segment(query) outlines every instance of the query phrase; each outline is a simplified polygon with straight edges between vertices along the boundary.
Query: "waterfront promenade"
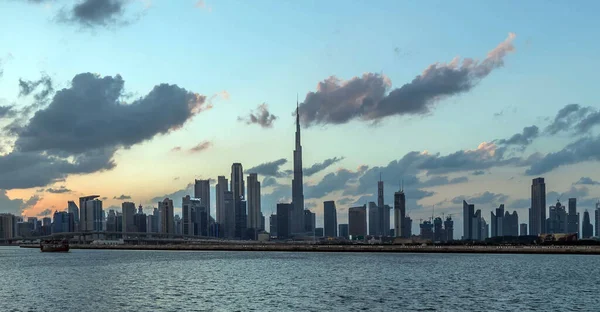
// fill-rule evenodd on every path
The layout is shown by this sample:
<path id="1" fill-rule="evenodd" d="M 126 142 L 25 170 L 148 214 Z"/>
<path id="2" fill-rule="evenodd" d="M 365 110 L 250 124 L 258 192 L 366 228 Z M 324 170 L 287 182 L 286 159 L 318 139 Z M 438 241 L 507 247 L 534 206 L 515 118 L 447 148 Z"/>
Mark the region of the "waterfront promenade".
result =
<path id="1" fill-rule="evenodd" d="M 490 254 L 577 254 L 600 255 L 600 246 L 413 246 L 391 245 L 336 245 L 314 244 L 274 244 L 196 244 L 154 245 L 137 245 L 129 244 L 115 245 L 71 244 L 71 249 L 93 249 L 116 250 L 159 250 L 182 251 L 246 251 L 269 252 L 375 252 L 398 253 L 467 253 Z M 39 245 L 32 244 L 30 245 L 20 245 L 24 248 L 39 248 Z"/>

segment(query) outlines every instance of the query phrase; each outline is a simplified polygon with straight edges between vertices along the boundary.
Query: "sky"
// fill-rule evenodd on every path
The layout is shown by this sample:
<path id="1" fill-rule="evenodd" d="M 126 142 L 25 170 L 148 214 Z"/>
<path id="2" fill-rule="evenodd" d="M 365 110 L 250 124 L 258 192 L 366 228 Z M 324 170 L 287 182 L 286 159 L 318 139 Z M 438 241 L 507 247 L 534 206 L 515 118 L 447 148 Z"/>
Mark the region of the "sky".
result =
<path id="1" fill-rule="evenodd" d="M 232 162 L 242 162 L 245 173 L 258 172 L 262 185 L 262 210 L 266 217 L 276 210 L 276 203 L 290 201 L 296 106 L 297 98 L 301 118 L 306 207 L 317 213 L 317 226 L 322 226 L 323 201 L 336 200 L 339 224 L 347 222 L 347 208 L 375 201 L 378 176 L 385 182 L 385 202 L 393 205 L 393 194 L 403 182 L 415 233 L 420 219 L 451 214 L 455 222 L 455 237 L 462 236 L 462 199 L 475 204 L 489 223 L 490 211 L 500 204 L 519 213 L 519 223 L 528 223 L 531 179 L 545 177 L 548 205 L 574 197 L 578 198 L 578 211 L 593 210 L 600 193 L 600 108 L 595 77 L 600 70 L 598 34 L 600 23 L 594 14 L 600 7 L 597 1 L 351 1 L 310 1 L 12 0 L 0 1 L 0 20 L 11 27 L 0 27 L 0 212 L 40 217 L 67 208 L 67 201 L 89 194 L 101 195 L 105 208 L 119 209 L 122 201 L 134 201 L 149 210 L 161 199 L 170 196 L 178 207 L 195 179 L 216 179 L 218 175 L 230 176 Z M 211 211 L 214 217 L 214 185 Z"/>

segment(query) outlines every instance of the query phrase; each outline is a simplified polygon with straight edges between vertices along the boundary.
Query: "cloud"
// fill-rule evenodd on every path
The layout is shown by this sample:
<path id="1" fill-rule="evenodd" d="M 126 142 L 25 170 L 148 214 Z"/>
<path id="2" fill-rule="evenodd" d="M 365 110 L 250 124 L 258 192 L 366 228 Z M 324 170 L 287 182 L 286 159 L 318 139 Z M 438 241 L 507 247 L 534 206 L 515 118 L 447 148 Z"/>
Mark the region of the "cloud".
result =
<path id="1" fill-rule="evenodd" d="M 178 208 L 182 207 L 182 198 L 186 196 L 186 195 L 190 195 L 190 196 L 194 194 L 194 185 L 193 183 L 189 183 L 185 188 L 177 190 L 171 193 L 166 194 L 162 196 L 158 196 L 151 199 L 152 203 L 157 203 L 165 199 L 166 198 L 172 199 L 173 201 L 174 207 L 178 207 Z"/>
<path id="2" fill-rule="evenodd" d="M 580 185 L 600 185 L 600 182 L 594 180 L 589 177 L 581 177 L 578 181 L 573 184 Z"/>
<path id="3" fill-rule="evenodd" d="M 321 198 L 333 192 L 340 190 L 345 190 L 347 183 L 355 181 L 367 170 L 367 166 L 360 166 L 357 171 L 353 171 L 346 169 L 340 169 L 335 172 L 330 173 L 324 176 L 322 180 L 315 185 L 305 185 L 304 190 L 305 198 L 309 199 L 312 198 Z"/>
<path id="4" fill-rule="evenodd" d="M 280 177 L 287 176 L 287 174 L 279 170 L 281 166 L 287 163 L 287 159 L 283 158 L 270 162 L 264 163 L 248 169 L 244 171 L 251 173 L 256 173 L 263 176 Z"/>
<path id="5" fill-rule="evenodd" d="M 151 139 L 158 134 L 164 134 L 182 127 L 190 119 L 205 109 L 205 97 L 188 91 L 175 85 L 162 84 L 155 86 L 153 90 L 146 95 L 130 103 L 122 101 L 124 80 L 118 75 L 114 77 L 85 73 L 74 76 L 70 87 L 57 91 L 47 106 L 37 112 L 29 121 L 9 129 L 4 129 L 17 138 L 11 152 L 0 157 L 0 188 L 9 189 L 42 186 L 65 179 L 70 174 L 83 174 L 113 169 L 116 165 L 112 159 L 116 151 Z"/>
<path id="6" fill-rule="evenodd" d="M 171 150 L 171 152 L 178 152 L 182 150 L 183 149 L 179 146 L 175 146 L 177 147 L 173 147 Z"/>
<path id="7" fill-rule="evenodd" d="M 420 187 L 432 187 L 444 185 L 456 184 L 468 182 L 468 177 L 464 176 L 450 179 L 446 176 L 435 176 L 426 181 L 421 182 L 417 185 Z"/>
<path id="8" fill-rule="evenodd" d="M 52 210 L 48 208 L 49 209 L 46 209 L 42 211 L 37 215 L 43 217 L 50 216 L 52 214 Z"/>
<path id="9" fill-rule="evenodd" d="M 469 91 L 494 70 L 504 65 L 504 59 L 506 55 L 514 50 L 513 41 L 516 35 L 510 32 L 508 37 L 488 54 L 486 58 L 481 62 L 468 58 L 462 60 L 455 58 L 451 63 L 434 63 L 427 68 L 411 82 L 404 85 L 387 93 L 391 86 L 391 81 L 387 76 L 371 73 L 366 73 L 361 76 L 345 81 L 332 76 L 319 83 L 315 92 L 309 92 L 299 109 L 300 117 L 305 127 L 320 124 L 343 124 L 355 119 L 377 122 L 386 117 L 397 115 L 423 115 L 431 112 L 437 102 L 441 99 Z"/>
<path id="10" fill-rule="evenodd" d="M 595 137 L 586 137 L 579 139 L 574 142 L 569 144 L 559 151 L 546 154 L 540 159 L 532 164 L 526 171 L 526 175 L 540 175 L 551 171 L 561 166 L 579 163 L 587 161 L 600 161 L 600 136 Z"/>
<path id="11" fill-rule="evenodd" d="M 118 196 L 120 197 L 114 196 L 113 199 L 120 200 L 130 200 L 132 197 L 131 196 L 122 194 L 123 195 Z"/>
<path id="12" fill-rule="evenodd" d="M 83 27 L 91 28 L 99 26 L 105 27 L 110 26 L 120 26 L 128 24 L 130 22 L 124 18 L 125 4 L 129 1 L 125 0 L 82 0 L 73 5 L 70 9 L 62 11 L 59 15 L 59 21 L 67 23 L 72 23 L 77 24 Z"/>
<path id="13" fill-rule="evenodd" d="M 524 128 L 522 132 L 515 134 L 508 139 L 501 139 L 494 142 L 500 145 L 515 145 L 526 146 L 532 143 L 533 139 L 537 138 L 539 134 L 539 128 L 534 125 Z"/>
<path id="14" fill-rule="evenodd" d="M 201 142 L 195 146 L 191 148 L 190 148 L 189 152 L 192 153 L 198 153 L 206 150 L 212 146 L 213 144 L 212 142 L 208 141 L 204 141 L 202 142 Z"/>
<path id="15" fill-rule="evenodd" d="M 266 176 L 263 180 L 261 184 L 261 187 L 265 188 L 266 187 L 277 185 L 277 181 L 274 177 L 268 176 Z"/>
<path id="16" fill-rule="evenodd" d="M 58 194 L 65 193 L 69 193 L 72 191 L 64 186 L 60 186 L 59 188 L 49 188 L 45 190 L 46 192 Z"/>
<path id="17" fill-rule="evenodd" d="M 354 202 L 355 201 L 351 198 L 347 197 L 343 197 L 343 198 L 337 200 L 336 203 L 337 205 L 344 206 L 348 205 Z"/>
<path id="18" fill-rule="evenodd" d="M 557 113 L 554 119 L 545 129 L 545 133 L 552 135 L 562 132 L 572 131 L 576 134 L 584 134 L 589 132 L 594 127 L 600 124 L 600 110 L 593 107 L 584 107 L 578 104 L 568 104 L 560 110 Z"/>
<path id="19" fill-rule="evenodd" d="M 37 195 L 35 195 L 26 200 L 20 198 L 16 198 L 12 199 L 8 197 L 6 190 L 0 189 L 0 213 L 10 213 L 16 215 L 21 215 L 22 211 L 25 209 L 33 207 L 38 203 L 41 198 Z"/>
<path id="20" fill-rule="evenodd" d="M 481 170 L 475 170 L 477 171 L 473 171 L 472 174 L 472 175 L 476 176 L 480 175 L 484 175 L 485 173 L 485 171 Z"/>
<path id="21" fill-rule="evenodd" d="M 490 191 L 485 191 L 485 192 L 477 194 L 471 196 L 467 196 L 463 195 L 454 198 L 450 201 L 454 204 L 461 204 L 464 199 L 468 204 L 497 205 L 503 203 L 507 201 L 509 197 L 505 194 L 489 192 Z"/>
<path id="22" fill-rule="evenodd" d="M 41 90 L 37 93 L 33 94 L 36 101 L 43 101 L 47 99 L 54 91 L 53 82 L 51 78 L 46 74 L 42 74 L 42 77 L 38 80 L 34 81 L 30 81 L 21 79 L 19 79 L 19 96 L 28 96 L 34 92 L 40 86 L 42 86 Z"/>
<path id="23" fill-rule="evenodd" d="M 303 169 L 303 174 L 306 176 L 311 176 L 327 168 L 331 165 L 340 161 L 344 159 L 344 157 L 333 157 L 335 158 L 330 158 L 325 160 L 321 163 L 316 163 L 311 166 L 311 167 Z"/>
<path id="24" fill-rule="evenodd" d="M 255 111 L 251 111 L 248 116 L 242 117 L 238 117 L 238 121 L 243 121 L 248 125 L 255 124 L 259 125 L 264 128 L 271 128 L 273 125 L 273 123 L 278 117 L 269 112 L 267 103 L 262 103 L 264 104 L 259 105 Z"/>
<path id="25" fill-rule="evenodd" d="M 15 111 L 13 107 L 14 106 L 0 106 L 0 119 L 3 118 L 10 118 L 14 116 L 16 112 Z"/>

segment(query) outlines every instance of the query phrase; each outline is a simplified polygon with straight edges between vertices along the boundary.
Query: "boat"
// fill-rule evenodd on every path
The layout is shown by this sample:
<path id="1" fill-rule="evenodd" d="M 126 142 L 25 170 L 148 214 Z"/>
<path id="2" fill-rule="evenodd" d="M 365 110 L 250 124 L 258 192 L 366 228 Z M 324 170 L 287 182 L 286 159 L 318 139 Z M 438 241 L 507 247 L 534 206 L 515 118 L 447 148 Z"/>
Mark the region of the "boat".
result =
<path id="1" fill-rule="evenodd" d="M 47 240 L 45 241 L 41 241 L 40 244 L 40 248 L 41 252 L 68 252 L 70 249 L 68 241 L 66 240 L 58 241 L 60 240 Z"/>

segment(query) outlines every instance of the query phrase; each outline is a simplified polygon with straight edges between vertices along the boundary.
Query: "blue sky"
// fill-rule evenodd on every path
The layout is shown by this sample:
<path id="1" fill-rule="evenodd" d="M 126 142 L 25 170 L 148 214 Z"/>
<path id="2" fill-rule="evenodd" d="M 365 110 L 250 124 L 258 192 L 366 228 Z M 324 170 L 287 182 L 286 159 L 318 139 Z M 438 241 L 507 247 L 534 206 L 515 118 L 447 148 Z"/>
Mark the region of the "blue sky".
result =
<path id="1" fill-rule="evenodd" d="M 282 169 L 291 169 L 296 93 L 304 103 L 308 92 L 317 92 L 317 84 L 334 75 L 344 81 L 370 73 L 386 76 L 391 82 L 390 91 L 412 81 L 434 62 L 449 63 L 456 57 L 484 60 L 489 52 L 506 39 L 509 32 L 515 33 L 514 50 L 503 58 L 504 63 L 465 92 L 437 99 L 428 114 L 390 115 L 374 123 L 355 118 L 341 124 L 320 124 L 303 129 L 304 161 L 306 167 L 337 156 L 345 158 L 305 180 L 315 186 L 330 172 L 337 176 L 340 168 L 356 172 L 359 166 L 384 166 L 414 150 L 443 155 L 477 148 L 480 143 L 507 138 L 534 124 L 542 131 L 566 104 L 577 103 L 584 107 L 598 108 L 595 75 L 600 70 L 598 36 L 599 23 L 594 15 L 600 5 L 593 1 L 500 1 L 204 1 L 201 7 L 194 1 L 123 1 L 121 15 L 114 16 L 118 24 L 84 26 L 78 21 L 60 22 L 59 14 L 69 14 L 74 2 L 57 0 L 35 4 L 28 1 L 3 1 L 0 5 L 0 20 L 11 27 L 0 27 L 0 58 L 4 74 L 0 77 L 0 105 L 12 105 L 21 108 L 34 102 L 31 97 L 19 97 L 18 79 L 37 80 L 44 72 L 54 81 L 55 90 L 69 87 L 74 75 L 89 72 L 104 76 L 122 75 L 126 92 L 134 94 L 128 101 L 145 96 L 156 84 L 169 83 L 210 98 L 214 107 L 191 117 L 176 129 L 126 147 L 119 146 L 112 158 L 116 166 L 108 170 L 64 175 L 65 180 L 32 187 L 6 187 L 9 199 L 39 197 L 38 203 L 24 209 L 30 215 L 49 208 L 63 209 L 68 198 L 76 198 L 78 193 L 100 193 L 107 197 L 105 206 L 121 204 L 112 197 L 126 194 L 150 207 L 152 198 L 181 190 L 196 177 L 228 176 L 231 162 L 243 162 L 245 169 L 282 158 L 289 159 Z M 447 173 L 450 178 L 468 176 L 468 182 L 428 188 L 436 194 L 414 201 L 414 218 L 426 216 L 432 204 L 440 204 L 436 211 L 457 210 L 451 199 L 461 196 L 467 198 L 488 192 L 507 195 L 506 202 L 527 199 L 532 176 L 524 175 L 526 167 L 492 166 L 481 176 L 471 176 L 472 169 Z M 590 158 L 545 172 L 549 191 L 567 192 L 582 175 L 600 181 L 596 159 Z M 528 145 L 523 157 L 538 152 L 542 155 L 558 151 L 576 139 L 569 131 L 550 136 L 541 136 Z M 277 118 L 269 128 L 237 121 L 264 102 Z M 323 200 L 349 198 L 348 203 L 366 194 L 343 195 L 343 190 L 352 187 L 352 181 L 312 201 L 320 213 Z M 64 194 L 39 192 L 40 188 L 64 185 L 74 192 Z M 586 188 L 589 201 L 600 196 L 598 185 L 579 185 L 577 189 Z M 211 147 L 199 153 L 184 152 L 201 142 L 211 142 Z M 273 211 L 278 195 L 263 200 L 265 214 Z M 13 150 L 14 136 L 6 135 L 3 139 L 5 154 Z M 386 189 L 387 203 L 398 183 L 390 180 Z M 353 204 L 340 205 L 340 222 L 346 220 L 346 209 Z M 517 207 L 522 222 L 527 221 L 526 207 Z M 417 174 L 423 181 L 433 176 L 422 169 Z M 481 207 L 486 218 L 495 201 Z M 263 194 L 278 190 L 265 187 Z M 277 183 L 286 184 L 288 178 L 280 178 Z M 179 145 L 183 152 L 170 152 Z M 597 128 L 586 136 L 597 136 Z"/>

